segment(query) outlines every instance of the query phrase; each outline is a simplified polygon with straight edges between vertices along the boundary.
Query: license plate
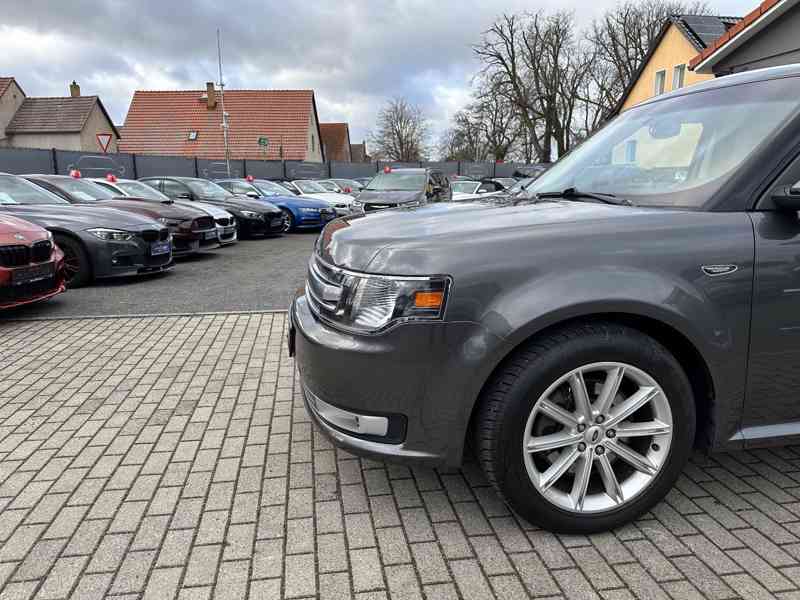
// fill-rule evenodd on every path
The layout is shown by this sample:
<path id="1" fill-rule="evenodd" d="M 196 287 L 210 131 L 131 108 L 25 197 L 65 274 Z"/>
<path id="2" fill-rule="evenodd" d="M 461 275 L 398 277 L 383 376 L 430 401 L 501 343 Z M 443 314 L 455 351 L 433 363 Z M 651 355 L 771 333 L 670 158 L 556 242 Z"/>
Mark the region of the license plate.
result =
<path id="1" fill-rule="evenodd" d="M 275 218 L 277 219 L 272 219 L 271 224 L 272 227 L 275 227 L 282 226 L 283 222 L 283 219 L 281 218 Z"/>
<path id="2" fill-rule="evenodd" d="M 34 282 L 46 279 L 52 277 L 54 274 L 54 263 L 50 262 L 49 263 L 23 268 L 19 268 L 12 271 L 12 285 L 20 285 Z"/>
<path id="3" fill-rule="evenodd" d="M 204 232 L 204 239 L 208 240 L 211 239 L 216 239 L 217 237 L 217 232 L 215 231 Z"/>
<path id="4" fill-rule="evenodd" d="M 150 251 L 152 256 L 167 254 L 171 251 L 171 243 L 168 241 L 160 241 L 158 242 L 152 242 Z"/>

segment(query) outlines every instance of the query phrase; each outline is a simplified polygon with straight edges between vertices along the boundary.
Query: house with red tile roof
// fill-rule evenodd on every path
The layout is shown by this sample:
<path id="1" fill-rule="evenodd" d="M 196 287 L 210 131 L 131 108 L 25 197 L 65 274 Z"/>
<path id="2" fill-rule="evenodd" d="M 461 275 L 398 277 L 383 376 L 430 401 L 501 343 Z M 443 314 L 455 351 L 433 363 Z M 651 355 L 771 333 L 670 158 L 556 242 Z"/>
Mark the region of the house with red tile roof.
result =
<path id="1" fill-rule="evenodd" d="M 224 104 L 227 115 L 230 159 L 299 160 L 322 163 L 326 158 L 322 144 L 314 92 L 310 90 L 224 90 Z M 135 91 L 123 126 L 124 136 L 120 145 L 121 151 L 148 154 L 173 155 L 211 159 L 225 159 L 225 148 L 222 121 L 223 96 L 213 83 L 208 82 L 205 90 L 173 91 Z"/>
<path id="2" fill-rule="evenodd" d="M 693 58 L 689 64 L 689 68 L 698 74 L 719 76 L 766 67 L 800 63 L 800 0 L 764 0 L 733 27 Z"/>
<path id="3" fill-rule="evenodd" d="M 352 162 L 349 128 L 348 123 L 320 123 L 321 138 L 323 143 L 324 152 L 327 160 L 348 162 Z"/>
<path id="4" fill-rule="evenodd" d="M 70 86 L 70 97 L 28 97 L 13 77 L 1 77 L 0 82 L 0 145 L 5 147 L 54 149 L 90 152 L 116 152 L 119 135 L 99 97 L 81 95 L 80 87 L 74 80 Z"/>

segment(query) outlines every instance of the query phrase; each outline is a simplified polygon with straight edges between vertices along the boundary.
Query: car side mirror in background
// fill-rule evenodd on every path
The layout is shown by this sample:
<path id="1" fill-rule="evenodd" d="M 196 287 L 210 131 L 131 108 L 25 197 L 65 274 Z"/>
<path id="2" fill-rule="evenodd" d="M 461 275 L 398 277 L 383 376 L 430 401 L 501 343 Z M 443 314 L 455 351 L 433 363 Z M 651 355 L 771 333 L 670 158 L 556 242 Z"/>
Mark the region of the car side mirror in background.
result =
<path id="1" fill-rule="evenodd" d="M 179 199 L 192 200 L 193 198 L 191 193 L 189 192 L 184 192 L 177 195 L 178 200 Z"/>
<path id="2" fill-rule="evenodd" d="M 246 196 L 252 198 L 258 199 L 260 196 L 257 192 L 253 191 L 248 191 L 247 193 L 246 191 Z"/>
<path id="3" fill-rule="evenodd" d="M 779 209 L 790 211 L 800 211 L 800 180 L 791 186 L 786 186 L 772 194 L 772 200 Z"/>

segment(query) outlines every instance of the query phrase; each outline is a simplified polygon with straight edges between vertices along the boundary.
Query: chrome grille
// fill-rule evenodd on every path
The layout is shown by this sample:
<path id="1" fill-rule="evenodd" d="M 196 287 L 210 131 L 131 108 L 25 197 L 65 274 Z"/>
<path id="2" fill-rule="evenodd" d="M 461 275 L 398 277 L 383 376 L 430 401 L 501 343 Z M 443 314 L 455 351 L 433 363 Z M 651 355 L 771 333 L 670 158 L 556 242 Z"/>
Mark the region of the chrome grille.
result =
<path id="1" fill-rule="evenodd" d="M 341 284 L 342 272 L 324 263 L 316 256 L 312 256 L 309 265 L 306 289 L 312 307 L 319 314 L 334 314 L 338 309 L 343 289 Z"/>
<path id="2" fill-rule="evenodd" d="M 232 224 L 232 218 L 225 217 L 221 217 L 216 219 L 216 223 L 221 226 L 228 226 Z"/>

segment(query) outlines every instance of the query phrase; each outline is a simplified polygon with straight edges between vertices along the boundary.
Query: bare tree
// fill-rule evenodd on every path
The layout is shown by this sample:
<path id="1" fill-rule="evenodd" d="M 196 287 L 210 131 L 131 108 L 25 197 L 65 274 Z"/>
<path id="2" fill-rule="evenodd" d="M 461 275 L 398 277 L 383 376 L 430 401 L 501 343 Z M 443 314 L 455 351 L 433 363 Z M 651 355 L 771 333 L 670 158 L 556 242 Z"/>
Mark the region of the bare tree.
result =
<path id="1" fill-rule="evenodd" d="M 410 103 L 405 98 L 395 98 L 388 101 L 378 114 L 376 129 L 369 137 L 373 152 L 376 156 L 395 161 L 416 161 L 423 160 L 427 154 L 429 135 L 429 124 L 421 108 Z"/>

